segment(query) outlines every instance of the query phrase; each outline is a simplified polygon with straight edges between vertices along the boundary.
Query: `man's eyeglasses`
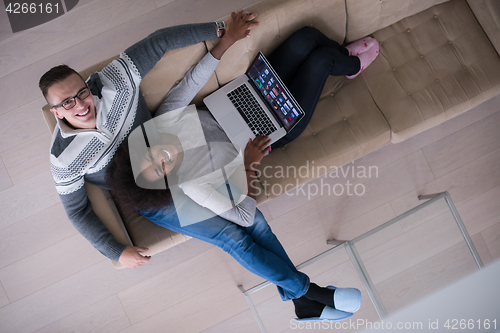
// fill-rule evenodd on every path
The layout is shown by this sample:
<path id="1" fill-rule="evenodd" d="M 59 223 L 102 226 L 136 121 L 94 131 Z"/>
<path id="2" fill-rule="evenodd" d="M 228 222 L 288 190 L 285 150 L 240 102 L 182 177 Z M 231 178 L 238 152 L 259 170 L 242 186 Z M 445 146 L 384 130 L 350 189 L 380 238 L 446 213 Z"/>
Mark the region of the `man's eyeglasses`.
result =
<path id="1" fill-rule="evenodd" d="M 87 87 L 83 87 L 74 97 L 68 98 L 61 103 L 61 104 L 53 106 L 53 108 L 57 108 L 62 107 L 67 110 L 71 109 L 72 108 L 76 105 L 76 101 L 75 98 L 77 98 L 81 100 L 82 101 L 90 95 L 90 89 Z"/>

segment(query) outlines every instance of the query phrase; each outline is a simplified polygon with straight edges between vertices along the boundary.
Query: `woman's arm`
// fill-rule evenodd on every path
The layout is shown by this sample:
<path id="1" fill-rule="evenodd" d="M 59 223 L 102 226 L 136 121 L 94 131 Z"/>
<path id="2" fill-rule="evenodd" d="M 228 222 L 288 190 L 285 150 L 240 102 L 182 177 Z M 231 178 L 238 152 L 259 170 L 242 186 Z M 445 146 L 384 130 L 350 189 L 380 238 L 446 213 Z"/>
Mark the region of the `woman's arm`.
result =
<path id="1" fill-rule="evenodd" d="M 191 68 L 180 82 L 169 91 L 164 100 L 157 110 L 155 116 L 163 114 L 170 111 L 185 107 L 189 104 L 196 95 L 207 82 L 217 66 L 219 61 L 228 48 L 232 46 L 236 41 L 249 36 L 249 30 L 259 25 L 253 21 L 258 15 L 239 10 L 235 13 L 233 12 L 230 19 L 227 19 L 226 33 L 222 37 L 220 41 L 210 52 L 205 55 L 199 63 Z"/>

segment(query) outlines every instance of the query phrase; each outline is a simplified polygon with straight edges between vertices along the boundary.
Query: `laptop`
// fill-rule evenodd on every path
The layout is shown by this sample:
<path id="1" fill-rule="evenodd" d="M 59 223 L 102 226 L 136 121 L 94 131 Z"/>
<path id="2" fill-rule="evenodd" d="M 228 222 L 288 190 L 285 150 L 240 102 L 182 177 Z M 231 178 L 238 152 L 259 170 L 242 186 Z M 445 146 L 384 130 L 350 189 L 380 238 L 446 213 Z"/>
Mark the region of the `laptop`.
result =
<path id="1" fill-rule="evenodd" d="M 263 54 L 259 52 L 245 73 L 208 96 L 203 100 L 208 109 L 223 129 L 232 143 L 242 150 L 246 147 L 249 138 L 254 139 L 258 134 L 269 135 L 272 144 L 290 132 L 303 117 L 305 113 L 290 93 Z"/>

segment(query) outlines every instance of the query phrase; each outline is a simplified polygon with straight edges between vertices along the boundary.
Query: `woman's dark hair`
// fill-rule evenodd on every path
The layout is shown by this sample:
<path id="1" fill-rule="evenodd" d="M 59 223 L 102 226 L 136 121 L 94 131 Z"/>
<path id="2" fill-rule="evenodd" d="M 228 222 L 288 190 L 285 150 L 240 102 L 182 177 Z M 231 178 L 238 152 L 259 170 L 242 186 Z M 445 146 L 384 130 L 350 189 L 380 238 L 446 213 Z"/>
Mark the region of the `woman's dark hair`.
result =
<path id="1" fill-rule="evenodd" d="M 133 174 L 128 145 L 126 139 L 117 150 L 114 157 L 109 166 L 106 172 L 106 183 L 111 188 L 113 197 L 117 200 L 120 206 L 125 206 L 129 208 L 149 211 L 170 205 L 171 203 L 171 193 L 169 189 L 155 190 L 142 188 L 137 185 Z M 165 182 L 163 178 L 158 181 Z"/>
<path id="2" fill-rule="evenodd" d="M 62 81 L 68 77 L 73 74 L 77 74 L 85 83 L 85 81 L 78 72 L 68 66 L 63 64 L 52 68 L 43 75 L 40 79 L 39 83 L 39 87 L 41 90 L 44 97 L 47 98 L 47 93 L 49 88 L 54 84 Z"/>

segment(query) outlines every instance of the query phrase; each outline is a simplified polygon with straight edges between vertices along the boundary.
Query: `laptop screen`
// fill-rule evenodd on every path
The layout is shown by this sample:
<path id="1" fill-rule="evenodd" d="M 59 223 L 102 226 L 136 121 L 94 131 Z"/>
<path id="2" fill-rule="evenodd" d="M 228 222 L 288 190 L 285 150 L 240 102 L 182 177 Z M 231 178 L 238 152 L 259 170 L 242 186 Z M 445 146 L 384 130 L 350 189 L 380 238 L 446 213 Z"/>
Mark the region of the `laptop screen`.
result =
<path id="1" fill-rule="evenodd" d="M 303 116 L 304 112 L 289 92 L 260 51 L 259 53 L 249 68 L 246 73 L 254 83 L 254 85 L 261 94 L 264 99 L 275 113 L 278 119 L 280 119 L 282 124 L 288 133 L 292 128 Z"/>

